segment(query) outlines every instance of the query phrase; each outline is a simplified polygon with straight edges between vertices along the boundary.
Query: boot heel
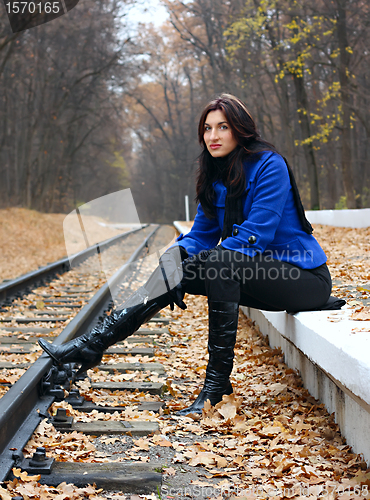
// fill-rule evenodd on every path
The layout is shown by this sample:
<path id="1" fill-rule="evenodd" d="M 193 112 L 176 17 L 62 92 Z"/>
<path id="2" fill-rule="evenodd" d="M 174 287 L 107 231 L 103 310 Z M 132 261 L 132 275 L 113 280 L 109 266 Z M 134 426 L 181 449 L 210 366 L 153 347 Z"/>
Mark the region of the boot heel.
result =
<path id="1" fill-rule="evenodd" d="M 79 369 L 76 373 L 75 378 L 82 374 L 88 370 L 93 368 L 97 366 L 100 362 L 101 360 L 101 356 L 99 360 L 98 360 L 86 362 L 87 363 L 81 364 L 81 365 Z"/>

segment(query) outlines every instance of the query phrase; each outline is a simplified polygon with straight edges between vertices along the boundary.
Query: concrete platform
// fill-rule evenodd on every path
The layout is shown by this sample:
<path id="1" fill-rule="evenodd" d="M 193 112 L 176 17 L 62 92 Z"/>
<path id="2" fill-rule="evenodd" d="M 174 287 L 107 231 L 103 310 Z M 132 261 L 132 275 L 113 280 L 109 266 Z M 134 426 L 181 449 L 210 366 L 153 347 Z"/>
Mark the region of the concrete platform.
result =
<path id="1" fill-rule="evenodd" d="M 339 311 L 302 312 L 292 315 L 282 312 L 268 312 L 241 306 L 242 311 L 259 326 L 261 332 L 269 338 L 270 347 L 280 347 L 284 355 L 285 362 L 290 368 L 298 370 L 305 386 L 312 396 L 324 404 L 329 413 L 335 413 L 335 420 L 338 424 L 342 434 L 355 453 L 362 453 L 366 461 L 370 464 L 370 439 L 368 431 L 370 423 L 370 332 L 351 333 L 353 327 L 367 326 L 361 322 L 350 320 L 349 316 L 354 311 L 346 308 Z M 332 323 L 332 319 L 340 321 Z"/>
<path id="2" fill-rule="evenodd" d="M 306 215 L 309 221 L 314 224 L 330 225 L 340 227 L 363 228 L 370 226 L 370 207 L 365 209 L 332 210 L 306 211 Z"/>

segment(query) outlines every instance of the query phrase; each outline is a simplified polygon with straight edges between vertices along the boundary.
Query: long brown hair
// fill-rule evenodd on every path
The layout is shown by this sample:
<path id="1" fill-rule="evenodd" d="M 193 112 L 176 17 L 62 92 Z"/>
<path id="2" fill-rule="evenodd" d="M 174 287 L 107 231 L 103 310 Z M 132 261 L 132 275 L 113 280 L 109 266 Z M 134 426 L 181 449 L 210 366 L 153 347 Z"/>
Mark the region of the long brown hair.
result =
<path id="1" fill-rule="evenodd" d="M 238 98 L 230 94 L 223 93 L 216 98 L 209 102 L 203 111 L 199 121 L 198 132 L 198 138 L 202 151 L 198 159 L 199 164 L 196 187 L 196 201 L 200 203 L 206 216 L 211 219 L 215 216 L 213 204 L 214 193 L 213 182 L 220 177 L 220 170 L 217 166 L 221 159 L 214 159 L 208 150 L 204 141 L 204 128 L 207 116 L 210 111 L 220 110 L 224 113 L 233 135 L 238 145 L 227 157 L 226 164 L 222 170 L 222 181 L 226 184 L 230 184 L 233 198 L 241 196 L 245 188 L 245 178 L 243 162 L 253 154 L 264 151 L 276 151 L 274 146 L 261 138 L 256 126 L 255 122 L 245 104 Z"/>

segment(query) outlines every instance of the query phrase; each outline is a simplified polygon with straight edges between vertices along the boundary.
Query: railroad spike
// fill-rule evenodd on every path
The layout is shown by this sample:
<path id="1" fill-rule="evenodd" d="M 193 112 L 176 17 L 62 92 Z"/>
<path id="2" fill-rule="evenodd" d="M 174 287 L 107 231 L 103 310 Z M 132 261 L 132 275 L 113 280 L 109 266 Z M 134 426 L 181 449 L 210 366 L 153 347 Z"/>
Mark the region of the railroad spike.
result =
<path id="1" fill-rule="evenodd" d="M 51 474 L 55 461 L 55 459 L 50 457 L 46 457 L 46 452 L 44 447 L 38 447 L 33 454 L 31 458 L 27 458 L 23 460 L 19 466 L 24 471 L 31 474 Z"/>
<path id="2" fill-rule="evenodd" d="M 74 421 L 73 417 L 71 417 L 67 416 L 66 409 L 62 408 L 58 408 L 56 413 L 51 420 L 51 422 L 57 430 L 62 429 L 60 428 L 66 429 L 70 429 L 72 426 Z"/>
<path id="3" fill-rule="evenodd" d="M 85 400 L 85 398 L 84 397 L 80 395 L 80 393 L 78 389 L 71 389 L 68 396 L 64 400 L 73 406 L 71 407 L 77 407 L 82 406 Z"/>

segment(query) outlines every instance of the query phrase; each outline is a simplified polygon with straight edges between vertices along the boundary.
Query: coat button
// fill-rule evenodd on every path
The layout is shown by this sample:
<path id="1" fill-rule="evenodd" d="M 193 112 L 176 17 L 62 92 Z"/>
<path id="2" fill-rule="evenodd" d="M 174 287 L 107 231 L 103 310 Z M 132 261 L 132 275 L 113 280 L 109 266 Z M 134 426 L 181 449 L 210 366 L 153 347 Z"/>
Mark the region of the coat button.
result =
<path id="1" fill-rule="evenodd" d="M 255 244 L 257 240 L 255 236 L 253 235 L 252 235 L 248 238 L 248 242 L 252 245 Z"/>
<path id="2" fill-rule="evenodd" d="M 239 232 L 239 229 L 238 228 L 234 228 L 232 234 L 234 235 L 232 236 L 237 236 Z"/>

